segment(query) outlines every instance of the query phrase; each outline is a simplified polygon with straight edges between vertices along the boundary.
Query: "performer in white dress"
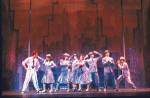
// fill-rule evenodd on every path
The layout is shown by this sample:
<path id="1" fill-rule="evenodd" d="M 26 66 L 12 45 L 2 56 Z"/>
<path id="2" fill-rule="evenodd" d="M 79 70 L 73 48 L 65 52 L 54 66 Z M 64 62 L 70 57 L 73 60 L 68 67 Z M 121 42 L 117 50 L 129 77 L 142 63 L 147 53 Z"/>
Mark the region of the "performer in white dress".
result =
<path id="1" fill-rule="evenodd" d="M 51 84 L 51 90 L 49 92 L 51 93 L 53 90 L 53 83 L 55 82 L 54 77 L 52 70 L 52 68 L 56 66 L 57 65 L 53 62 L 55 61 L 52 61 L 52 59 L 51 54 L 47 54 L 46 57 L 45 61 L 44 59 L 43 59 L 39 56 L 37 57 L 45 63 L 43 63 L 45 66 L 45 72 L 41 81 L 43 84 L 43 89 L 42 93 L 46 92 L 46 84 Z"/>
<path id="2" fill-rule="evenodd" d="M 70 73 L 69 69 L 70 71 L 69 67 L 71 66 L 69 59 L 69 55 L 70 56 L 68 53 L 64 53 L 66 54 L 63 54 L 63 59 L 60 60 L 61 72 L 61 73 L 57 80 L 57 83 L 55 91 L 56 93 L 58 90 L 59 83 L 63 83 L 67 84 L 68 88 L 67 92 L 71 91 L 70 90 L 69 85 L 70 81 L 71 83 L 70 79 L 71 81 L 70 77 Z"/>
<path id="3" fill-rule="evenodd" d="M 90 77 L 89 69 L 86 67 L 85 60 L 83 55 L 80 55 L 80 59 L 77 63 L 78 67 L 76 67 L 76 69 L 79 68 L 81 69 L 81 74 L 78 79 L 79 87 L 78 92 L 82 91 L 81 84 L 87 84 L 87 88 L 86 91 L 89 91 L 90 82 L 92 82 L 91 78 Z"/>

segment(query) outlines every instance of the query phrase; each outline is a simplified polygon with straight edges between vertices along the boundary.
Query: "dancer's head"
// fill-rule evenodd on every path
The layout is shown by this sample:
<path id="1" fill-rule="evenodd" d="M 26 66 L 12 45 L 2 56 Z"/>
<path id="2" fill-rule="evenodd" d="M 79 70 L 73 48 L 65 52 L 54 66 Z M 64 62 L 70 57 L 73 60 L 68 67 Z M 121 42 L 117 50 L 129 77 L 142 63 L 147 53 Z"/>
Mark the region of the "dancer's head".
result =
<path id="1" fill-rule="evenodd" d="M 52 61 L 52 57 L 51 54 L 47 54 L 46 57 L 47 62 L 48 61 Z"/>
<path id="2" fill-rule="evenodd" d="M 77 54 L 74 54 L 73 57 L 73 59 L 78 59 Z"/>
<path id="3" fill-rule="evenodd" d="M 38 52 L 37 51 L 33 51 L 32 54 L 33 57 L 36 58 L 38 57 Z"/>
<path id="4" fill-rule="evenodd" d="M 93 52 L 89 52 L 90 58 L 94 58 L 94 53 Z"/>
<path id="5" fill-rule="evenodd" d="M 64 53 L 63 56 L 63 60 L 68 60 L 70 55 L 68 53 Z"/>
<path id="6" fill-rule="evenodd" d="M 110 54 L 109 50 L 105 50 L 104 54 L 107 58 L 108 56 L 109 58 Z"/>
<path id="7" fill-rule="evenodd" d="M 122 55 L 120 58 L 120 62 L 124 62 L 125 60 L 125 59 Z"/>
<path id="8" fill-rule="evenodd" d="M 81 53 L 80 58 L 81 61 L 82 59 L 83 61 L 84 57 Z"/>

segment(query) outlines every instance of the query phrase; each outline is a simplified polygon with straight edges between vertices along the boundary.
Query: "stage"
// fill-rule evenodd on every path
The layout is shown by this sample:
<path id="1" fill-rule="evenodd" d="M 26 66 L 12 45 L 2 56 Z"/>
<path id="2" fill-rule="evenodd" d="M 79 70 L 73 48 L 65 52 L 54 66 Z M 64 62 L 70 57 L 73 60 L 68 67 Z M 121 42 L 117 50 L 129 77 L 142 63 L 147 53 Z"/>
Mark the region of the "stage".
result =
<path id="1" fill-rule="evenodd" d="M 134 97 L 132 96 L 137 97 L 146 97 L 150 96 L 150 88 L 139 88 L 135 91 L 132 89 L 128 89 L 122 88 L 118 89 L 121 91 L 115 91 L 111 88 L 107 88 L 109 89 L 105 92 L 103 91 L 103 87 L 99 93 L 96 89 L 90 89 L 89 92 L 86 92 L 84 88 L 82 91 L 83 92 L 73 92 L 72 90 L 69 92 L 66 91 L 68 90 L 61 90 L 61 89 L 56 93 L 48 93 L 48 89 L 46 93 L 38 93 L 34 90 L 27 91 L 23 94 L 22 95 L 21 91 L 2 91 L 2 96 L 5 97 L 12 97 L 10 98 L 15 97 Z"/>

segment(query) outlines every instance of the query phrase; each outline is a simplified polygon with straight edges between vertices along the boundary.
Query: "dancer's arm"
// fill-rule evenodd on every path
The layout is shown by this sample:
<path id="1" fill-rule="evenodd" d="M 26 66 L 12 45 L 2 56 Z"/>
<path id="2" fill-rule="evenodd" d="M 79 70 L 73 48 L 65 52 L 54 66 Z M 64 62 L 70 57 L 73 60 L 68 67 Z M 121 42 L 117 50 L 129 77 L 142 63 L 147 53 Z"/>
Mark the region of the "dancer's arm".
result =
<path id="1" fill-rule="evenodd" d="M 98 53 L 100 52 L 94 51 L 92 52 L 100 56 L 96 57 L 97 60 L 100 60 L 98 59 L 102 58 L 102 54 Z"/>
<path id="2" fill-rule="evenodd" d="M 29 61 L 29 58 L 26 58 L 22 63 L 24 69 L 28 70 L 30 68 L 26 67 L 29 65 L 26 66 L 26 65 Z"/>
<path id="3" fill-rule="evenodd" d="M 42 60 L 44 62 L 45 59 L 41 58 L 43 57 L 38 56 L 38 59 Z"/>

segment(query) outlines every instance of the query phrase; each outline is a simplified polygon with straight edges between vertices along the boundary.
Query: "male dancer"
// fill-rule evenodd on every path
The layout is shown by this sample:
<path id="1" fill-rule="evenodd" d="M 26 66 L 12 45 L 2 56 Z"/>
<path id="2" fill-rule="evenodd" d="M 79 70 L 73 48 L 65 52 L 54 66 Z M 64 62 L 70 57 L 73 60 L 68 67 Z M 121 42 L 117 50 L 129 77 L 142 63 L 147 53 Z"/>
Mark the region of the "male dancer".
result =
<path id="1" fill-rule="evenodd" d="M 110 53 L 107 49 L 104 53 L 105 57 L 103 59 L 102 57 L 102 62 L 104 66 L 104 91 L 106 91 L 107 87 L 108 80 L 108 76 L 109 74 L 113 83 L 114 89 L 116 91 L 117 91 L 116 87 L 116 83 L 115 76 L 112 66 L 113 65 L 115 65 L 115 63 L 112 57 L 108 57 L 110 56 Z"/>
<path id="2" fill-rule="evenodd" d="M 23 94 L 26 89 L 28 85 L 31 78 L 32 76 L 33 83 L 36 90 L 38 93 L 40 90 L 38 85 L 37 74 L 38 69 L 39 71 L 40 65 L 40 64 L 37 58 L 38 57 L 38 53 L 34 51 L 33 52 L 33 56 L 26 58 L 22 63 L 23 66 L 26 70 L 26 74 L 23 86 L 21 94 L 22 92 Z"/>
<path id="3" fill-rule="evenodd" d="M 89 67 L 90 77 L 96 86 L 97 91 L 101 91 L 99 87 L 99 78 L 97 66 L 97 62 L 102 56 L 99 52 L 95 51 L 91 52 L 90 51 L 88 55 L 85 56 L 85 58 L 87 63 L 88 63 Z M 94 54 L 96 54 L 100 56 L 95 58 L 94 58 Z M 88 59 L 86 59 L 88 56 L 89 54 L 90 56 L 90 58 Z"/>
<path id="4" fill-rule="evenodd" d="M 120 70 L 121 68 L 122 72 L 122 76 L 121 74 L 117 79 L 117 89 L 119 86 L 120 82 L 122 79 L 126 79 L 128 84 L 133 88 L 135 89 L 133 90 L 136 90 L 136 86 L 134 84 L 131 80 L 130 75 L 130 71 L 128 67 L 128 65 L 125 61 L 125 58 L 124 57 L 120 57 L 120 60 L 117 61 L 117 64 Z"/>

